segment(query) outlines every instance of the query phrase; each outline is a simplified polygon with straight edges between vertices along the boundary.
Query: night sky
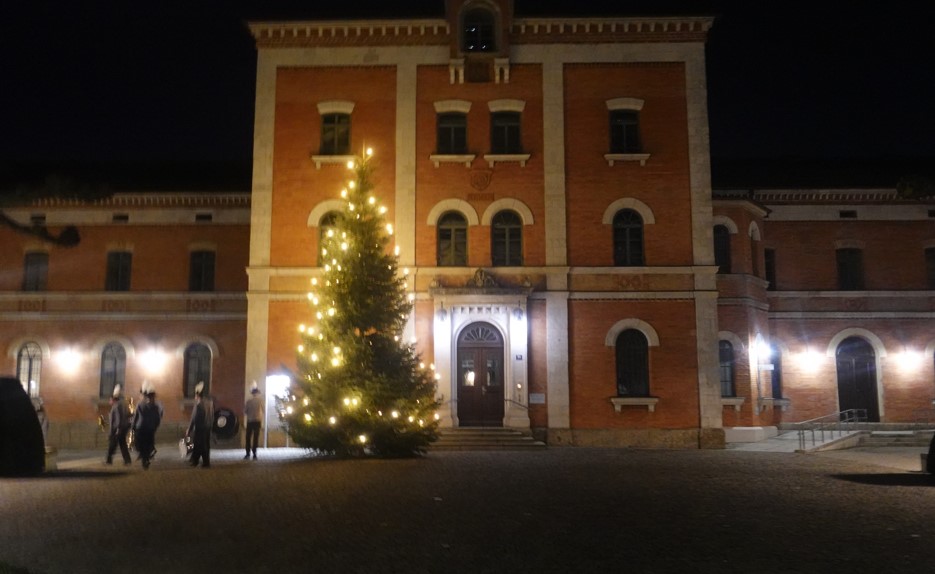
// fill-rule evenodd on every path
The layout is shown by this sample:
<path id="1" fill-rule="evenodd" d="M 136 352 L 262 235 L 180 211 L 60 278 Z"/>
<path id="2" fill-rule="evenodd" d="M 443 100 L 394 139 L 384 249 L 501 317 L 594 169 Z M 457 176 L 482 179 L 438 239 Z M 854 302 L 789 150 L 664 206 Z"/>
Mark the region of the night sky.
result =
<path id="1" fill-rule="evenodd" d="M 251 155 L 256 54 L 243 20 L 285 17 L 339 17 L 311 1 L 161 0 L 157 2 L 61 0 L 34 0 L 0 8 L 0 78 L 0 168 L 20 162 L 223 162 L 244 166 L 248 174 Z M 691 2 L 619 2 L 615 5 L 638 14 L 671 13 L 688 4 L 696 12 L 718 15 L 707 46 L 711 145 L 713 158 L 812 158 L 935 157 L 935 9 L 913 0 L 884 3 L 829 0 L 778 3 L 702 0 Z M 402 11 L 386 1 L 343 3 L 363 16 L 384 16 L 426 10 L 442 15 L 443 0 L 406 0 Z M 516 0 L 517 14 L 550 15 L 571 7 L 586 15 L 600 15 L 605 2 Z M 769 3 L 774 9 L 768 13 L 759 9 Z"/>

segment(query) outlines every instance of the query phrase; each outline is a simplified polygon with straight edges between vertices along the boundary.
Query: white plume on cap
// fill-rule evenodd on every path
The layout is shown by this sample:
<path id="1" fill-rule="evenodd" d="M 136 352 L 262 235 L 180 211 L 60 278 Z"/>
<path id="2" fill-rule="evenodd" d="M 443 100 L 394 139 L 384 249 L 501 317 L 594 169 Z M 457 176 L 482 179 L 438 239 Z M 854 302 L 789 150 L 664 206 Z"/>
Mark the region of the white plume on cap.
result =
<path id="1" fill-rule="evenodd" d="M 253 381 L 251 389 L 251 394 L 259 393 L 258 385 L 256 381 Z"/>
<path id="2" fill-rule="evenodd" d="M 142 386 L 142 393 L 145 394 L 154 394 L 155 392 L 155 388 L 153 384 L 149 382 L 144 381 L 143 385 Z"/>
<path id="3" fill-rule="evenodd" d="M 195 389 L 194 389 L 196 394 L 200 394 L 203 392 L 204 388 L 204 383 L 205 382 L 201 381 L 196 384 Z"/>
<path id="4" fill-rule="evenodd" d="M 117 384 L 114 388 L 113 393 L 113 397 L 117 397 L 120 395 L 121 391 L 121 385 Z"/>

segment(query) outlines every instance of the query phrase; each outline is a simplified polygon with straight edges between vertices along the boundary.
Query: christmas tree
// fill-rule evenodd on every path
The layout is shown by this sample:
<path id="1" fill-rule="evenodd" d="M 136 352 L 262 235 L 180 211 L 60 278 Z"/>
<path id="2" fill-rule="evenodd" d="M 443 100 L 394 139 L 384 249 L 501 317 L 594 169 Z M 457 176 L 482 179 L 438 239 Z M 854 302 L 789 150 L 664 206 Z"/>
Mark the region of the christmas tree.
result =
<path id="1" fill-rule="evenodd" d="M 281 410 L 290 437 L 300 446 L 338 456 L 372 455 L 399 456 L 421 454 L 437 436 L 436 374 L 421 362 L 412 341 L 403 341 L 403 331 L 412 309 L 413 295 L 407 294 L 408 270 L 398 273 L 398 249 L 389 252 L 393 229 L 385 220 L 386 207 L 381 207 L 374 194 L 369 149 L 363 158 L 348 165 L 357 176 L 341 194 L 344 206 L 333 227 L 324 234 L 321 247 L 322 276 L 312 279 L 312 291 L 308 296 L 315 318 L 313 325 L 300 327 L 302 342 L 298 349 L 298 376 Z"/>

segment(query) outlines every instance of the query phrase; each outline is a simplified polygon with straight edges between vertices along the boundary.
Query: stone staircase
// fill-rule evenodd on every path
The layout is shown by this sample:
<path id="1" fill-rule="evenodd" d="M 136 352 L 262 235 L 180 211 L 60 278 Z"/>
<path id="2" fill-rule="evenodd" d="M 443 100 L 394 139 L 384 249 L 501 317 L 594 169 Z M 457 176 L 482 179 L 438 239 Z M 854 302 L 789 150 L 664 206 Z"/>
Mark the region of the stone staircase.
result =
<path id="1" fill-rule="evenodd" d="M 878 431 L 865 431 L 861 434 L 858 447 L 928 447 L 935 431 L 931 430 L 880 430 Z"/>
<path id="2" fill-rule="evenodd" d="M 460 428 L 441 429 L 439 433 L 439 439 L 429 447 L 429 451 L 489 450 L 521 450 L 546 448 L 546 444 L 533 438 L 529 433 L 514 429 L 495 427 L 464 427 Z"/>

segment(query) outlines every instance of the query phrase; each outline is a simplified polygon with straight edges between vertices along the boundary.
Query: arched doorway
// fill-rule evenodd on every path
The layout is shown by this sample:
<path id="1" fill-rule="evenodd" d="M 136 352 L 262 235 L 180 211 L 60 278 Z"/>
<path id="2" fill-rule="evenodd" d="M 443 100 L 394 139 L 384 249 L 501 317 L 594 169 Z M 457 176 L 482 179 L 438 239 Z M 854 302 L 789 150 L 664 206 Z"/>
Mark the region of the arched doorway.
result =
<path id="1" fill-rule="evenodd" d="M 458 337 L 457 351 L 458 371 L 457 396 L 457 407 L 459 427 L 484 426 L 498 427 L 503 425 L 504 409 L 504 345 L 502 335 L 493 325 L 481 321 L 467 326 Z"/>
<path id="2" fill-rule="evenodd" d="M 879 422 L 879 411 L 877 393 L 877 376 L 874 350 L 870 343 L 859 337 L 848 337 L 839 344 L 836 354 L 839 407 L 841 411 L 852 409 L 866 409 L 868 422 Z"/>

